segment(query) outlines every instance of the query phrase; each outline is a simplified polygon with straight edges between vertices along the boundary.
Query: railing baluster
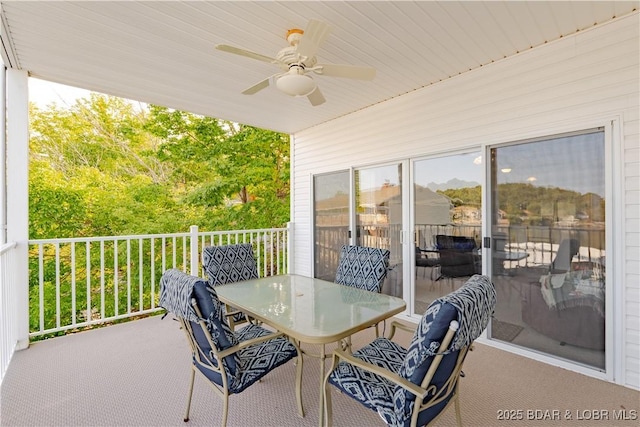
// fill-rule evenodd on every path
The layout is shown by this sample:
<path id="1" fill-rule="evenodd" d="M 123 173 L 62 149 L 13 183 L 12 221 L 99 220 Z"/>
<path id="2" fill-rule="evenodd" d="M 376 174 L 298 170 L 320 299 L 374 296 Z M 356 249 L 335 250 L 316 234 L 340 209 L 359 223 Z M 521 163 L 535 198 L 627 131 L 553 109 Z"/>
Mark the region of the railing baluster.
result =
<path id="1" fill-rule="evenodd" d="M 71 261 L 71 299 L 72 297 L 71 304 L 71 308 L 72 320 L 71 324 L 74 325 L 77 323 L 76 309 L 76 274 L 75 261 L 76 263 L 75 256 L 75 242 L 71 242 L 70 247 L 71 255 L 70 253 Z"/>
<path id="2" fill-rule="evenodd" d="M 100 305 L 100 319 L 105 319 L 105 273 L 104 250 L 104 242 L 102 239 L 100 242 Z"/>
<path id="3" fill-rule="evenodd" d="M 44 244 L 38 244 L 39 249 L 38 254 L 39 252 L 39 331 L 41 332 L 45 330 L 44 319 Z"/>
<path id="4" fill-rule="evenodd" d="M 114 280 L 113 278 L 114 284 L 114 315 L 117 316 L 119 315 L 119 274 L 118 251 L 118 239 L 114 239 L 113 243 L 114 263 Z"/>
<path id="5" fill-rule="evenodd" d="M 166 238 L 164 237 L 162 237 L 162 270 L 163 272 L 167 270 L 166 265 Z"/>
<path id="6" fill-rule="evenodd" d="M 131 291 L 132 293 L 131 286 L 131 240 L 127 238 L 127 264 L 126 268 L 127 272 L 127 314 L 131 314 Z"/>
<path id="7" fill-rule="evenodd" d="M 176 259 L 177 253 L 176 254 L 177 241 L 175 235 L 172 240 L 172 251 L 173 259 L 172 268 L 176 268 Z"/>
<path id="8" fill-rule="evenodd" d="M 86 278 L 86 311 L 85 322 L 91 322 L 92 318 L 91 293 L 91 271 L 90 248 L 90 241 L 87 241 L 85 247 L 85 256 L 86 270 L 85 274 Z"/>
<path id="9" fill-rule="evenodd" d="M 55 280 L 56 284 L 55 288 L 56 310 L 55 309 L 56 315 L 56 328 L 59 328 L 61 325 L 61 319 L 60 312 L 61 308 L 60 301 L 60 258 L 59 243 L 55 243 Z"/>
<path id="10" fill-rule="evenodd" d="M 138 274 L 139 278 L 138 282 L 139 290 L 139 301 L 138 304 L 140 312 L 144 309 L 144 287 L 143 283 L 144 273 L 144 256 L 143 254 L 144 242 L 141 237 L 138 241 L 139 251 L 138 249 L 139 255 L 138 254 L 139 262 L 139 268 Z"/>
<path id="11" fill-rule="evenodd" d="M 156 283 L 155 276 L 155 241 L 152 236 L 150 239 L 150 286 L 151 284 L 150 293 L 150 308 L 155 308 L 155 281 Z"/>

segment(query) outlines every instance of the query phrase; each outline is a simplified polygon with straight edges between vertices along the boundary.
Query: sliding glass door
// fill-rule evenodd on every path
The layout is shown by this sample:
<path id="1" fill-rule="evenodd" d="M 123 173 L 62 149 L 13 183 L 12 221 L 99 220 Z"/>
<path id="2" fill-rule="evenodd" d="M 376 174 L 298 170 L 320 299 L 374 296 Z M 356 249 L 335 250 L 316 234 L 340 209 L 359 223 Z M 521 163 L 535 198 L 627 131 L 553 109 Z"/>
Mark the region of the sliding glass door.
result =
<path id="1" fill-rule="evenodd" d="M 491 212 L 491 275 L 498 292 L 498 301 L 490 332 L 492 338 L 599 369 L 605 369 L 605 295 L 606 283 L 605 206 L 609 201 L 605 189 L 605 134 L 602 129 L 513 144 L 491 149 L 490 186 Z"/>
<path id="2" fill-rule="evenodd" d="M 481 258 L 480 254 L 481 236 L 482 207 L 481 203 L 482 157 L 479 151 L 469 153 L 455 154 L 418 160 L 413 163 L 413 186 L 412 203 L 414 222 L 413 238 L 415 265 L 413 293 L 414 306 L 413 313 L 421 316 L 433 300 L 448 293 L 462 284 L 472 275 L 481 272 Z"/>

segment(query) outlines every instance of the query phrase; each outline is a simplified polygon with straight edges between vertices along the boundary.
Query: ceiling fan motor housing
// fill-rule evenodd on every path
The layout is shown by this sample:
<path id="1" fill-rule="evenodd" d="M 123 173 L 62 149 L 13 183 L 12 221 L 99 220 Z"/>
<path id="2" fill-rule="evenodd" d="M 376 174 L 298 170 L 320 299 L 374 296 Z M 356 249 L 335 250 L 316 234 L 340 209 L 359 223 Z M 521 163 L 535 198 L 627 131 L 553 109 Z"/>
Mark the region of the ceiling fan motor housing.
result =
<path id="1" fill-rule="evenodd" d="M 315 56 L 308 58 L 303 57 L 297 52 L 295 47 L 292 46 L 281 49 L 277 54 L 276 59 L 280 62 L 289 66 L 289 68 L 293 65 L 301 65 L 305 68 L 309 68 L 314 66 L 316 64 L 317 60 Z"/>

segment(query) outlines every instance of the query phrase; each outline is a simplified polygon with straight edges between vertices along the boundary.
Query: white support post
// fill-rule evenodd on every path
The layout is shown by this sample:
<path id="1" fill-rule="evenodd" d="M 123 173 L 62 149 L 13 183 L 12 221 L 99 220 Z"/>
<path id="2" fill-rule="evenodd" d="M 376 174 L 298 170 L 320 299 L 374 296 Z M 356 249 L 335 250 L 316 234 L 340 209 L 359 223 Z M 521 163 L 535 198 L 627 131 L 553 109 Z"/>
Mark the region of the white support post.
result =
<path id="1" fill-rule="evenodd" d="M 15 283 L 18 288 L 16 292 L 15 311 L 17 319 L 17 349 L 27 348 L 29 344 L 28 238 L 28 167 L 29 163 L 28 104 L 28 75 L 26 71 L 11 69 L 7 69 L 6 130 L 7 139 L 6 154 L 7 192 L 6 196 L 7 206 L 7 241 L 16 243 L 15 269 L 16 279 Z"/>
<path id="2" fill-rule="evenodd" d="M 198 230 L 198 226 L 192 225 L 190 228 L 190 274 L 194 276 L 200 276 L 199 265 L 199 251 Z"/>
<path id="3" fill-rule="evenodd" d="M 287 222 L 287 252 L 286 269 L 285 273 L 290 274 L 294 271 L 292 267 L 293 255 L 292 257 L 294 247 L 293 242 L 293 234 L 294 227 L 293 222 Z"/>

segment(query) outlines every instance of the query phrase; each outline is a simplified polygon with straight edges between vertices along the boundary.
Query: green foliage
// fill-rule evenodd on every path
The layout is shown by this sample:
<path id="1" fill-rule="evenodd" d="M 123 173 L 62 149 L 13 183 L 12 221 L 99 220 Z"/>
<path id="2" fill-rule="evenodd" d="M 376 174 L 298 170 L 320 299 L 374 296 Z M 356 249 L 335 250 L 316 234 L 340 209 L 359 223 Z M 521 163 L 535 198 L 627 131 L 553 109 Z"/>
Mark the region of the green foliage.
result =
<path id="1" fill-rule="evenodd" d="M 289 136 L 283 134 L 157 106 L 137 107 L 122 99 L 92 93 L 88 99 L 82 99 L 68 109 L 61 109 L 54 105 L 43 110 L 30 105 L 30 238 L 46 238 L 184 232 L 194 223 L 204 230 L 285 226 L 289 216 Z"/>
<path id="2" fill-rule="evenodd" d="M 32 239 L 174 233 L 187 231 L 190 225 L 198 225 L 202 231 L 282 227 L 289 221 L 289 136 L 283 134 L 156 106 L 138 106 L 118 98 L 94 94 L 67 109 L 58 108 L 55 104 L 42 110 L 30 104 L 29 232 Z M 128 243 L 114 241 L 94 242 L 89 245 L 46 245 L 40 249 L 31 247 L 29 287 L 31 331 L 39 329 L 41 300 L 45 330 L 57 326 L 56 307 L 60 303 L 59 320 L 62 325 L 89 320 L 96 315 L 109 318 L 126 312 L 132 302 L 125 295 L 143 295 L 144 308 L 151 307 L 153 276 L 156 283 L 161 275 L 160 242 L 138 248 L 135 240 Z M 124 289 L 127 283 L 133 283 L 136 289 Z M 55 271 L 58 258 L 60 271 Z M 38 276 L 42 261 L 42 277 Z M 155 264 L 150 264 L 153 253 Z"/>

